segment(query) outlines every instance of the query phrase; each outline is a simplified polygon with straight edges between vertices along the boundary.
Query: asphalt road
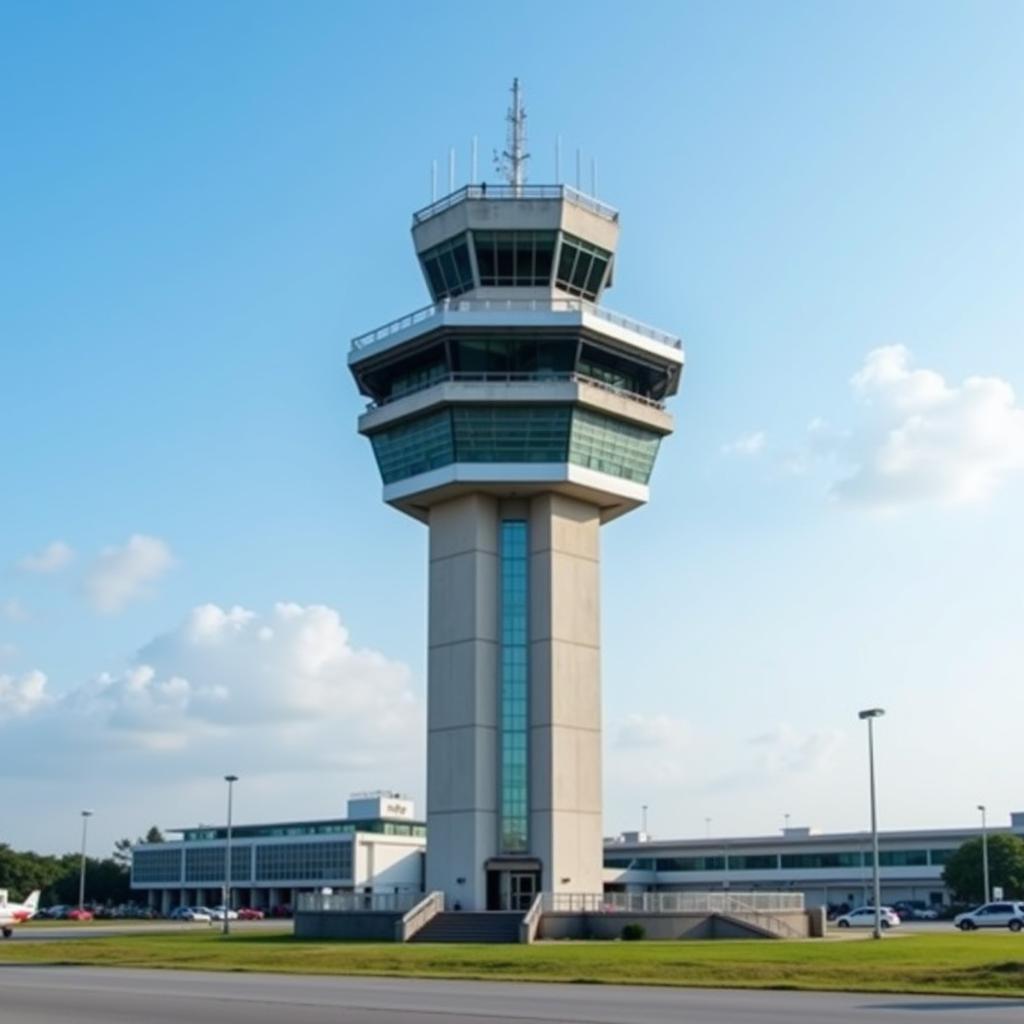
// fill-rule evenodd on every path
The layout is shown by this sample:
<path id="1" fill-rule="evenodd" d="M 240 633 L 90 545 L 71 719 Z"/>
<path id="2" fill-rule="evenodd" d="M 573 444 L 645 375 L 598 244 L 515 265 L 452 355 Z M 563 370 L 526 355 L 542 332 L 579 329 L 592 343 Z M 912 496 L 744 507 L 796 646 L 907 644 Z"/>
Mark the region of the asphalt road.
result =
<path id="1" fill-rule="evenodd" d="M 105 1024 L 112 1022 L 145 1022 L 149 1024 L 314 1024 L 516 1024 L 639 1024 L 908 1024 L 933 1020 L 949 1024 L 1019 1024 L 1024 1014 L 1024 1000 L 996 1000 L 723 990 L 705 990 L 552 984 L 548 985 L 387 979 L 332 978 L 79 968 L 0 966 L 0 1020 L 14 1024 Z"/>

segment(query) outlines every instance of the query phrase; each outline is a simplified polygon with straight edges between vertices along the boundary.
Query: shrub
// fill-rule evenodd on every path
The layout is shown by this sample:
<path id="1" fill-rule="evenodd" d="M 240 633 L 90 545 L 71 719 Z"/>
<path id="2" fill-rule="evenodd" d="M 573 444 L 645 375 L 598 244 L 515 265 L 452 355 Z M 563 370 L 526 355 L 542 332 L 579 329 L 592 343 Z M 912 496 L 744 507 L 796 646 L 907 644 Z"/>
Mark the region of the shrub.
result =
<path id="1" fill-rule="evenodd" d="M 645 930 L 642 924 L 636 923 L 626 924 L 622 929 L 621 938 L 625 941 L 635 941 L 644 939 L 645 935 Z"/>

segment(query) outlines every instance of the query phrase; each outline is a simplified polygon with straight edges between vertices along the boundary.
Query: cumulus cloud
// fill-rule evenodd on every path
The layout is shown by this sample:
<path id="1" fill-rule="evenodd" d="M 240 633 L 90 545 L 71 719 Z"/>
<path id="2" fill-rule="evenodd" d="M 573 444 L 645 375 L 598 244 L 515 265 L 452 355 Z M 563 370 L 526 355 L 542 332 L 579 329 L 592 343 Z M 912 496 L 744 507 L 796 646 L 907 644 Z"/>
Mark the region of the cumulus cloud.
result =
<path id="1" fill-rule="evenodd" d="M 15 708 L 20 717 L 17 730 L 6 736 L 0 721 L 0 742 L 25 772 L 66 771 L 68 762 L 89 762 L 90 770 L 166 777 L 169 771 L 183 778 L 223 770 L 225 764 L 252 775 L 332 769 L 386 775 L 388 765 L 405 764 L 421 745 L 421 707 L 412 690 L 407 667 L 374 651 L 354 647 L 338 613 L 329 607 L 281 603 L 265 616 L 244 608 L 196 607 L 177 628 L 148 642 L 121 670 L 104 673 L 57 696 L 45 696 L 45 678 L 37 672 L 17 682 L 0 676 L 0 708 Z M 38 751 L 45 738 L 46 758 L 17 758 L 18 752 Z"/>
<path id="2" fill-rule="evenodd" d="M 26 715 L 46 705 L 50 699 L 46 689 L 47 685 L 47 678 L 42 672 L 32 671 L 18 678 L 7 675 L 0 674 L 0 726 L 6 720 L 19 716 Z"/>
<path id="3" fill-rule="evenodd" d="M 719 734 L 705 727 L 695 729 L 687 720 L 667 714 L 632 713 L 612 725 L 607 777 L 628 786 L 641 786 L 647 791 L 660 785 L 693 796 L 728 792 L 748 792 L 783 779 L 813 774 L 823 767 L 836 749 L 842 736 L 837 732 L 801 732 L 782 722 L 762 734 L 745 739 L 735 733 Z"/>
<path id="4" fill-rule="evenodd" d="M 721 453 L 727 456 L 753 457 L 762 453 L 766 444 L 766 434 L 761 430 L 740 435 L 731 441 L 721 445 Z"/>
<path id="5" fill-rule="evenodd" d="M 173 565 L 173 557 L 167 544 L 161 539 L 135 533 L 124 545 L 105 548 L 93 563 L 84 581 L 85 591 L 90 604 L 99 612 L 107 614 L 118 612 L 131 602 L 145 595 L 149 588 Z"/>
<path id="6" fill-rule="evenodd" d="M 1011 385 L 1001 378 L 973 376 L 953 385 L 935 370 L 914 367 L 907 347 L 896 345 L 871 350 L 860 370 L 850 379 L 853 394 L 863 415 L 859 426 L 845 435 L 829 439 L 819 421 L 815 445 L 837 455 L 850 468 L 833 484 L 832 493 L 837 500 L 890 511 L 919 503 L 962 504 L 987 501 L 1007 478 L 1024 469 L 1024 409 L 1019 405 Z"/>
<path id="7" fill-rule="evenodd" d="M 74 557 L 74 550 L 63 541 L 57 540 L 52 542 L 39 551 L 25 556 L 16 562 L 16 568 L 22 572 L 36 574 L 49 574 L 57 572 L 69 565 Z"/>
<path id="8" fill-rule="evenodd" d="M 769 731 L 750 738 L 749 743 L 755 752 L 755 763 L 757 770 L 770 776 L 793 773 L 798 774 L 815 773 L 824 767 L 836 751 L 842 739 L 842 734 L 837 731 L 816 732 L 801 734 L 788 725 L 783 724 Z"/>

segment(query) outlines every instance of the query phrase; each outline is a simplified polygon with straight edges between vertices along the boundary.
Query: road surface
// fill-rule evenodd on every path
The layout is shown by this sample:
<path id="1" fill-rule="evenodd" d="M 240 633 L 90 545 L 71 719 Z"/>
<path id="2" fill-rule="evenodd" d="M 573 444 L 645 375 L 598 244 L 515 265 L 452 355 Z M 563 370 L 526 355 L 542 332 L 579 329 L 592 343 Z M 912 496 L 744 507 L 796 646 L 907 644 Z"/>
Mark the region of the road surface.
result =
<path id="1" fill-rule="evenodd" d="M 1024 1017 L 1024 1000 L 993 1000 L 874 995 L 654 988 L 586 985 L 490 983 L 403 979 L 331 978 L 89 968 L 0 966 L 0 1019 L 19 1024 L 108 1024 L 114 1020 L 156 1024 L 328 1024 L 535 1024 L 830 1024 L 915 1024 L 932 1020 L 950 1024 L 1019 1024 Z"/>

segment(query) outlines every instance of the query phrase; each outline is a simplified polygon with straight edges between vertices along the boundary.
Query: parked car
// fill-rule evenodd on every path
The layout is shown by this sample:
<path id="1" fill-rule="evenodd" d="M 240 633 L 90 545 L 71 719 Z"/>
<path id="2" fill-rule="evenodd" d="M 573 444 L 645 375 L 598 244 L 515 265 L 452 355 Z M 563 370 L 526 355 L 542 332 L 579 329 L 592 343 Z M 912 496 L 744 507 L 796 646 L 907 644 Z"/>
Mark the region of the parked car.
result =
<path id="1" fill-rule="evenodd" d="M 873 927 L 875 920 L 875 907 L 865 906 L 853 910 L 846 914 L 839 917 L 836 921 L 837 926 L 841 928 L 858 927 Z M 901 922 L 899 916 L 889 907 L 880 907 L 881 928 L 887 928 L 899 926 Z"/>
<path id="2" fill-rule="evenodd" d="M 222 905 L 211 908 L 208 911 L 212 920 L 217 921 L 224 921 L 226 915 L 228 921 L 237 920 L 239 916 L 238 912 L 232 909 L 227 908 Z"/>
<path id="3" fill-rule="evenodd" d="M 290 904 L 281 904 L 274 907 L 270 910 L 269 916 L 275 918 L 289 918 L 293 916 L 293 910 Z"/>
<path id="4" fill-rule="evenodd" d="M 1024 904 L 1017 902 L 993 902 L 984 904 L 974 909 L 958 915 L 954 918 L 953 925 L 965 932 L 984 927 L 1005 927 L 1014 932 L 1019 932 L 1024 926 Z"/>
<path id="5" fill-rule="evenodd" d="M 66 920 L 81 921 L 90 921 L 94 919 L 94 915 L 92 911 L 86 908 L 76 908 L 69 909 L 65 915 Z"/>
<path id="6" fill-rule="evenodd" d="M 922 900 L 909 900 L 894 903 L 891 908 L 898 914 L 902 921 L 911 920 L 938 920 L 939 912 L 937 908 L 928 905 Z"/>
<path id="7" fill-rule="evenodd" d="M 210 911 L 206 908 L 202 907 L 186 907 L 182 906 L 174 909 L 169 916 L 171 920 L 187 921 L 192 922 L 205 922 L 209 923 L 212 919 Z"/>
<path id="8" fill-rule="evenodd" d="M 265 916 L 263 911 L 255 908 L 240 908 L 237 913 L 238 919 L 241 920 L 263 920 Z"/>

